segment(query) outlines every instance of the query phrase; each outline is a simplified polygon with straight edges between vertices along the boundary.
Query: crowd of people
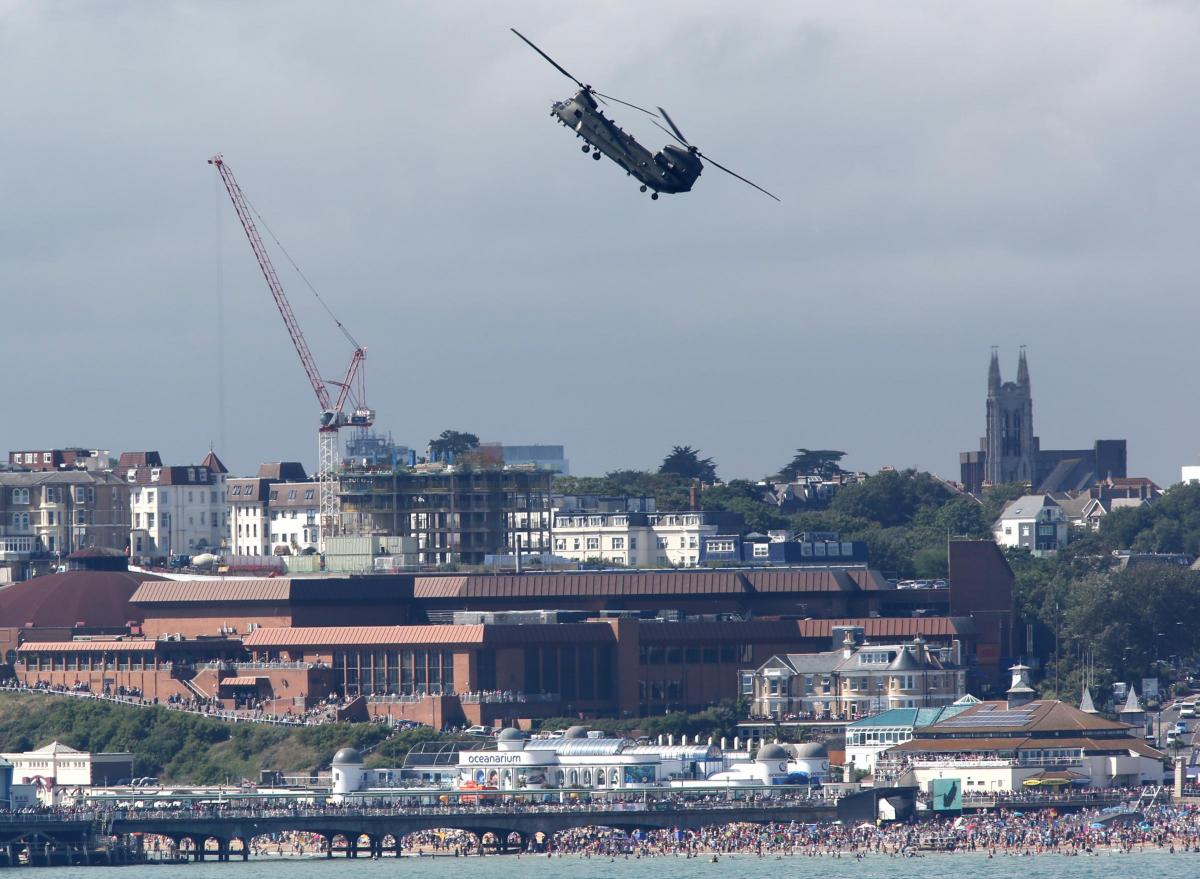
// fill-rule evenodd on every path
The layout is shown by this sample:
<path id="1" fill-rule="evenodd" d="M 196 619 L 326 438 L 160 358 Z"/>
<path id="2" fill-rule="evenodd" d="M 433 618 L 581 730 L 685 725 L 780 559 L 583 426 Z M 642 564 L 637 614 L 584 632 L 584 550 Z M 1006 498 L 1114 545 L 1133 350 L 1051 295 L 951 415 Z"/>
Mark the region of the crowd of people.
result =
<path id="1" fill-rule="evenodd" d="M 236 722 L 249 722 L 299 726 L 319 725 L 339 720 L 339 710 L 349 701 L 333 694 L 324 700 L 306 708 L 267 702 L 256 698 L 244 697 L 236 701 L 232 709 L 218 700 L 194 695 L 186 698 L 178 694 L 173 694 L 165 699 L 148 698 L 136 687 L 120 687 L 115 690 L 95 694 L 84 681 L 70 686 L 39 681 L 26 685 L 12 680 L 0 686 L 3 690 L 94 699 L 143 707 L 161 707 Z M 382 716 L 373 718 L 376 722 L 385 723 L 389 719 Z M 399 726 L 414 725 L 397 722 Z"/>
<path id="2" fill-rule="evenodd" d="M 499 840 L 452 828 L 422 830 L 402 837 L 399 846 L 405 854 L 433 856 L 470 856 L 506 848 L 536 855 L 621 858 L 754 856 L 903 857 L 933 852 L 975 852 L 991 857 L 1042 854 L 1085 855 L 1142 851 L 1200 852 L 1200 805 L 1163 803 L 1140 807 L 1132 791 L 1129 800 L 1119 805 L 1064 813 L 1054 808 L 998 810 L 957 816 L 920 813 L 918 819 L 902 822 L 781 821 L 769 823 L 717 822 L 698 830 L 672 829 L 620 830 L 602 824 L 569 829 L 551 835 Z M 465 803 L 401 801 L 375 806 L 341 803 L 291 803 L 249 808 L 236 803 L 197 803 L 183 806 L 183 812 L 216 817 L 377 816 L 454 815 L 465 811 L 574 812 L 594 810 L 653 811 L 664 809 L 708 809 L 734 805 L 726 800 L 668 798 L 614 803 L 559 802 Z M 251 856 L 325 856 L 330 840 L 321 834 L 296 829 L 256 837 L 249 842 Z M 82 820 L 163 815 L 160 809 L 119 809 L 82 806 L 62 809 L 36 808 L 37 815 Z M 762 796 L 740 804 L 750 806 L 795 804 L 789 797 Z M 165 838 L 150 841 L 151 850 L 163 856 L 178 856 Z M 385 851 L 395 851 L 395 840 L 388 836 L 384 841 Z M 334 847 L 344 851 L 349 842 L 338 838 Z M 359 851 L 370 852 L 366 839 L 359 841 Z"/>
<path id="3" fill-rule="evenodd" d="M 1200 852 L 1200 807 L 1188 805 L 1157 805 L 1146 809 L 1090 810 L 1064 815 L 1051 810 L 1024 813 L 1011 810 L 900 823 L 775 823 L 763 825 L 744 823 L 719 824 L 696 831 L 677 829 L 625 831 L 603 826 L 579 828 L 523 840 L 514 835 L 503 843 L 527 855 L 621 859 L 659 857 L 707 858 L 713 860 L 731 856 L 778 857 L 788 856 L 850 858 L 922 856 L 927 853 L 974 853 L 990 857 L 1054 854 L 1073 856 L 1158 851 L 1166 853 Z M 418 856 L 472 856 L 498 850 L 501 839 L 478 837 L 464 830 L 440 829 L 407 834 L 399 842 L 403 854 Z M 258 838 L 251 843 L 252 856 L 325 855 L 329 841 L 321 835 L 296 831 Z M 384 842 L 385 850 L 393 853 L 396 841 L 389 836 Z M 339 838 L 334 846 L 343 851 L 348 842 Z M 363 839 L 358 847 L 366 853 L 369 844 Z"/>

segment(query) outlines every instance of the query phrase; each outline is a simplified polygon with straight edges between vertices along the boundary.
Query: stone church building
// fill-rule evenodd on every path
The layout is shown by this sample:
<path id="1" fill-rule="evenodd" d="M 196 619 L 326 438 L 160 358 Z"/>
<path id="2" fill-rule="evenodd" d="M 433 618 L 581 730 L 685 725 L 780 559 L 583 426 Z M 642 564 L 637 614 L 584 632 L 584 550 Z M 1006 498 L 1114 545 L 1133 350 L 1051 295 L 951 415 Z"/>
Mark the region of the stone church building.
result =
<path id="1" fill-rule="evenodd" d="M 1095 440 L 1090 449 L 1056 450 L 1041 450 L 1039 437 L 1034 435 L 1030 376 L 1026 353 L 1022 347 L 1019 357 L 1016 382 L 1002 382 L 998 353 L 993 348 L 989 367 L 986 406 L 986 436 L 981 438 L 979 450 L 960 453 L 960 480 L 967 490 L 977 494 L 987 484 L 1028 483 L 1035 492 L 1082 491 L 1107 477 L 1126 477 L 1126 440 Z"/>

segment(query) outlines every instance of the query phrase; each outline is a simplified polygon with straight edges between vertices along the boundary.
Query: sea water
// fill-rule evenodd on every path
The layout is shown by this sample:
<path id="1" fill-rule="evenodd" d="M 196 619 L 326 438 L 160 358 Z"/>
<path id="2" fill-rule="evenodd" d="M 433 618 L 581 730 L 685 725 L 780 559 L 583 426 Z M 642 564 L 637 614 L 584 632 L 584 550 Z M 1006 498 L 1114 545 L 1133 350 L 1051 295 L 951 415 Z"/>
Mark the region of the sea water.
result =
<path id="1" fill-rule="evenodd" d="M 124 876 L 183 877 L 190 879 L 383 879 L 406 875 L 426 879 L 671 879 L 891 879 L 951 874 L 957 879 L 1040 879 L 1156 879 L 1167 876 L 1200 876 L 1200 854 L 1153 851 L 1124 854 L 1104 852 L 1089 856 L 1049 855 L 988 857 L 986 853 L 931 853 L 919 858 L 901 858 L 872 854 L 859 861 L 852 856 L 835 857 L 727 855 L 712 863 L 709 854 L 694 858 L 667 856 L 636 859 L 572 856 L 503 855 L 479 857 L 409 857 L 381 860 L 334 858 L 261 858 L 196 864 L 117 867 L 37 868 L 37 875 L 63 879 L 96 879 L 101 874 L 120 879 Z"/>

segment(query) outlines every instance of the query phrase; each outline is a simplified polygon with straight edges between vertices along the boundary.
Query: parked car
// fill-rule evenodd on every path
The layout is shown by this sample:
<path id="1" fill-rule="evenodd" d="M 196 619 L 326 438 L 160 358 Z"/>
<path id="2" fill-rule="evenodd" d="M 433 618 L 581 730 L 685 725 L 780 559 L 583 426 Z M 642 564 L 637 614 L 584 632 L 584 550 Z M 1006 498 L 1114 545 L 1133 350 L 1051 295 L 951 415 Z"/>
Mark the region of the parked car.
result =
<path id="1" fill-rule="evenodd" d="M 495 731 L 490 727 L 479 725 L 468 727 L 464 732 L 464 734 L 469 736 L 486 737 L 494 736 Z"/>

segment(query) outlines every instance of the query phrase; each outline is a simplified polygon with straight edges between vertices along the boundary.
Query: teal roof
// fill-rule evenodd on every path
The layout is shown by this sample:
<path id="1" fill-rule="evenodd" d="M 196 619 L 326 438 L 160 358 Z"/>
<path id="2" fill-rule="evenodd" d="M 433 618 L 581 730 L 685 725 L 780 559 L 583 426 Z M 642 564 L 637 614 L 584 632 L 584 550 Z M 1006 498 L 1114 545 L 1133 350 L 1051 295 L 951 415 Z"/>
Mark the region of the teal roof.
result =
<path id="1" fill-rule="evenodd" d="M 893 709 L 855 721 L 847 725 L 847 729 L 858 729 L 876 727 L 913 727 L 919 709 L 905 708 L 899 709 Z"/>
<path id="2" fill-rule="evenodd" d="M 903 708 L 893 709 L 855 721 L 847 725 L 847 729 L 858 729 L 883 727 L 922 728 L 940 722 L 960 713 L 972 706 L 954 704 L 936 708 Z"/>

